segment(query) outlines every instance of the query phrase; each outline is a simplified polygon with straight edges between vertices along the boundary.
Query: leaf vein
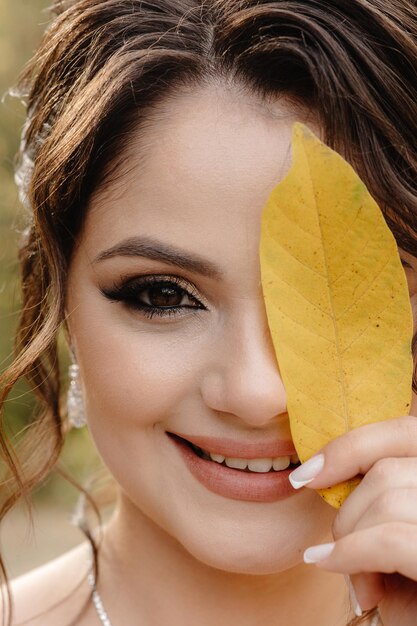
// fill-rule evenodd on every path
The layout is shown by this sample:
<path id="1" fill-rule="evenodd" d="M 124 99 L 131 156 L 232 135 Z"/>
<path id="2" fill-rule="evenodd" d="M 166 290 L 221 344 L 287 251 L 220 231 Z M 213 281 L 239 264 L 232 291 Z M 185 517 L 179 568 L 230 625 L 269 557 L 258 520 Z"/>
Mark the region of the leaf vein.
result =
<path id="1" fill-rule="evenodd" d="M 293 219 L 286 213 L 285 213 L 277 203 L 275 203 L 275 206 L 278 210 L 281 215 L 289 222 L 297 227 L 302 233 L 319 241 L 320 241 L 320 237 L 304 229 L 298 222 Z"/>
<path id="2" fill-rule="evenodd" d="M 333 345 L 334 345 L 334 342 L 330 339 L 322 335 L 316 331 L 314 329 L 314 331 L 304 325 L 296 320 L 290 315 L 280 308 L 278 304 L 271 302 L 270 304 L 286 317 L 286 318 L 290 319 L 293 323 L 301 327 L 304 331 L 308 331 L 311 334 L 319 337 L 325 341 Z"/>
<path id="3" fill-rule="evenodd" d="M 372 325 L 372 323 L 370 323 L 346 346 L 342 349 L 341 355 L 342 355 L 354 345 L 368 330 Z M 392 304 L 395 304 L 395 300 L 393 297 L 390 302 L 379 312 L 378 313 L 375 319 L 377 319 L 387 311 Z"/>
<path id="4" fill-rule="evenodd" d="M 292 284 L 286 281 L 283 277 L 278 274 L 276 269 L 271 267 L 271 270 L 278 279 L 300 296 L 300 297 L 325 316 L 331 318 L 331 315 L 316 304 L 310 300 Z"/>
<path id="5" fill-rule="evenodd" d="M 377 279 L 383 272 L 390 263 L 393 260 L 389 257 L 378 271 L 372 278 L 365 290 L 357 299 L 354 299 L 336 319 L 337 322 L 344 317 L 361 299 L 363 299 L 370 289 L 374 286 Z M 368 281 L 368 277 L 365 277 L 357 286 L 355 289 L 355 293 L 365 281 Z"/>
<path id="6" fill-rule="evenodd" d="M 386 359 L 399 343 L 402 343 L 403 339 L 397 339 L 391 346 L 389 350 L 383 354 L 383 358 Z M 377 356 L 375 360 L 370 364 L 367 367 L 367 379 L 369 379 L 369 373 L 374 369 L 375 365 L 379 362 L 381 357 Z M 349 388 L 350 389 L 350 393 L 353 393 L 363 382 L 361 378 L 354 386 Z"/>
<path id="7" fill-rule="evenodd" d="M 282 250 L 288 254 L 288 256 L 310 271 L 319 276 L 327 280 L 327 276 L 321 273 L 317 270 L 312 267 L 309 264 L 305 263 L 295 256 L 286 248 L 282 244 L 279 240 L 275 239 L 274 238 L 270 233 L 269 236 L 272 241 L 272 243 L 274 247 L 278 245 Z"/>
<path id="8" fill-rule="evenodd" d="M 335 314 L 334 316 L 335 309 L 332 290 L 328 288 L 330 309 L 333 313 L 331 318 L 334 330 L 335 343 L 336 351 L 338 355 L 337 360 L 337 364 L 339 372 L 338 380 L 341 388 L 341 397 L 343 405 L 343 417 L 345 424 L 345 430 L 348 431 L 348 420 L 347 416 L 349 415 L 348 398 L 346 389 L 346 385 L 344 377 L 344 372 L 342 366 L 342 361 L 340 341 L 338 325 L 336 323 Z M 317 193 L 314 185 L 310 162 L 307 158 L 307 166 L 309 170 L 310 179 L 316 201 L 316 205 L 317 219 L 322 242 L 326 241 L 325 240 L 320 217 L 320 212 L 317 203 Z M 322 243 L 323 254 L 326 271 L 326 276 L 327 284 L 329 284 L 329 264 L 325 247 L 323 243 Z M 358 213 L 357 213 L 355 219 L 356 221 Z"/>
<path id="9" fill-rule="evenodd" d="M 351 268 L 353 263 L 354 262 L 348 263 L 347 264 L 343 272 L 337 277 L 328 284 L 331 286 L 335 285 Z M 354 260 L 359 256 L 361 256 L 363 252 L 367 247 L 369 243 L 370 239 L 369 237 L 360 251 L 356 251 Z"/>

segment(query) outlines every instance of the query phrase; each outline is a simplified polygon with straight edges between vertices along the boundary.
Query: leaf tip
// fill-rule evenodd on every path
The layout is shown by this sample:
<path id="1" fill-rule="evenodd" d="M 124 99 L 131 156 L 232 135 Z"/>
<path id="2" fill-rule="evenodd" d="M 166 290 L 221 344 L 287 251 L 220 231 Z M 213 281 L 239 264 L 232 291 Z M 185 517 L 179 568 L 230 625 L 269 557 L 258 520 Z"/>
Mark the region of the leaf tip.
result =
<path id="1" fill-rule="evenodd" d="M 317 138 L 313 132 L 310 128 L 301 122 L 297 121 L 298 122 L 294 122 L 292 130 L 292 137 L 293 141 L 296 139 L 306 139 Z"/>

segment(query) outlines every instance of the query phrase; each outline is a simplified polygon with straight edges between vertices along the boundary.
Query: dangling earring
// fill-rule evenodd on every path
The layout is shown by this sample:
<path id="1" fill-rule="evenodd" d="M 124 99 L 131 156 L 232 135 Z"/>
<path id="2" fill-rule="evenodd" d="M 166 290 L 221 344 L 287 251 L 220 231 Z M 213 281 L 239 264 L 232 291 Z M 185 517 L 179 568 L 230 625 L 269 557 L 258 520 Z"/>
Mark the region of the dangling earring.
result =
<path id="1" fill-rule="evenodd" d="M 81 428 L 87 424 L 83 399 L 79 379 L 79 367 L 75 360 L 73 353 L 71 352 L 71 358 L 72 362 L 69 368 L 69 376 L 70 382 L 67 397 L 67 414 L 69 423 L 76 428 Z"/>

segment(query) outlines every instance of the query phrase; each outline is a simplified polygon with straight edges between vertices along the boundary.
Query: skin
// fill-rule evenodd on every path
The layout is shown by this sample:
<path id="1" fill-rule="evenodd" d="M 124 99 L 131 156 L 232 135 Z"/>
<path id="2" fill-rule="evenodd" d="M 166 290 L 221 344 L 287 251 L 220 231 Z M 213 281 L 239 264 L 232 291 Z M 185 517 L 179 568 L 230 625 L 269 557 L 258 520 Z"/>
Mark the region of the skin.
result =
<path id="1" fill-rule="evenodd" d="M 180 96 L 160 113 L 154 127 L 132 139 L 128 162 L 115 183 L 94 195 L 68 276 L 67 322 L 80 370 L 89 430 L 101 457 L 118 483 L 118 507 L 105 529 L 100 556 L 100 591 L 113 624 L 157 626 L 165 622 L 175 626 L 229 624 L 232 619 L 243 625 L 297 623 L 313 626 L 342 626 L 349 620 L 346 580 L 327 571 L 351 575 L 364 609 L 382 601 L 386 626 L 399 626 L 393 611 L 402 610 L 401 626 L 410 626 L 417 607 L 408 608 L 402 590 L 415 589 L 417 555 L 410 556 L 410 537 L 417 537 L 417 508 L 407 496 L 400 507 L 374 505 L 392 495 L 396 503 L 403 489 L 417 489 L 417 458 L 417 448 L 409 434 L 417 441 L 417 420 L 411 418 L 359 428 L 325 447 L 325 469 L 315 481 L 286 500 L 271 503 L 247 502 L 223 498 L 194 481 L 164 431 L 259 440 L 290 439 L 285 391 L 269 333 L 260 282 L 259 252 L 260 218 L 268 194 L 288 171 L 291 128 L 295 120 L 303 121 L 319 134 L 313 119 L 282 100 L 267 105 L 232 88 L 210 86 Z M 194 285 L 194 294 L 206 309 L 187 309 L 175 318 L 150 318 L 102 295 L 122 278 L 151 274 L 182 277 L 185 286 Z M 132 235 L 150 237 L 197 255 L 214 264 L 223 277 L 215 280 L 166 263 L 142 257 L 119 256 L 97 261 L 98 255 Z M 338 512 L 326 505 L 312 488 L 326 487 L 356 475 L 360 470 L 367 476 Z M 315 566 L 302 563 L 306 547 L 333 541 L 332 527 L 338 542 L 331 557 Z M 383 595 L 379 576 L 364 577 L 361 572 L 401 572 L 400 589 Z M 378 475 L 378 462 L 386 457 L 401 457 L 401 463 Z M 395 543 L 384 536 L 385 524 L 395 524 L 398 531 Z M 80 574 L 84 554 L 76 553 L 70 565 Z M 98 620 L 90 610 L 82 624 L 93 626 Z M 407 269 L 411 298 L 414 290 L 414 269 Z M 412 413 L 417 407 L 414 394 Z"/>

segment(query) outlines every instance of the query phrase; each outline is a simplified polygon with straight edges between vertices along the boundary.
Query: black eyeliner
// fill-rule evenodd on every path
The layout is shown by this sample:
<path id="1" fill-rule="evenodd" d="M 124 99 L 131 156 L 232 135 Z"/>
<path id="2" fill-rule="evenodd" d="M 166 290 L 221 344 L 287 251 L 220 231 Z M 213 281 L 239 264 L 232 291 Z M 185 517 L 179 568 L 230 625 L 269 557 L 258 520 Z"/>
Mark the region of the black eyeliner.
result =
<path id="1" fill-rule="evenodd" d="M 156 275 L 141 275 L 114 284 L 109 288 L 100 288 L 102 295 L 112 302 L 120 302 L 126 305 L 129 309 L 137 311 L 149 318 L 156 316 L 163 317 L 172 317 L 184 314 L 182 310 L 186 309 L 191 312 L 195 313 L 200 310 L 208 310 L 200 301 L 194 287 L 188 283 L 186 288 L 185 281 L 176 276 Z M 139 296 L 147 290 L 157 286 L 166 287 L 170 287 L 174 286 L 182 296 L 186 295 L 189 299 L 194 301 L 197 306 L 184 305 L 164 306 L 157 306 L 141 302 Z"/>

